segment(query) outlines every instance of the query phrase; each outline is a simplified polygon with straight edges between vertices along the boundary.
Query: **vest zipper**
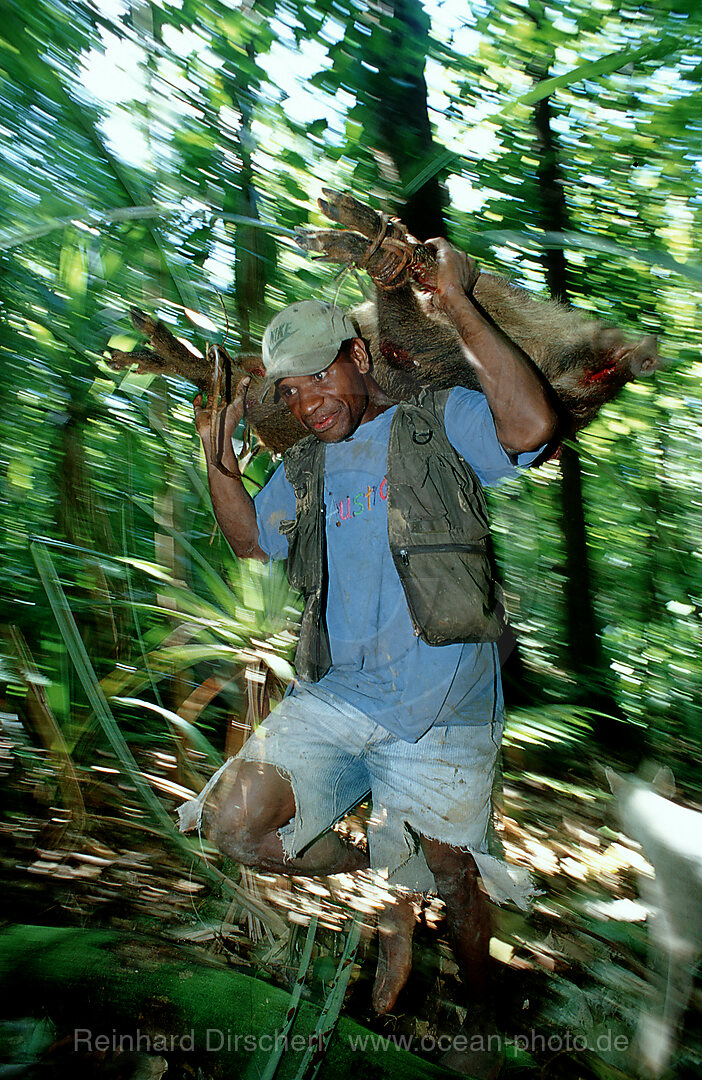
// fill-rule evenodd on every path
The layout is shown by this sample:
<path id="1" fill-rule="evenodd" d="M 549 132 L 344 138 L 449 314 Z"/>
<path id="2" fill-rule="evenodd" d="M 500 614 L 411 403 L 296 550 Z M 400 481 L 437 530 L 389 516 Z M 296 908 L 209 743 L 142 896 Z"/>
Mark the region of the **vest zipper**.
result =
<path id="1" fill-rule="evenodd" d="M 485 551 L 485 545 L 482 543 L 452 543 L 450 544 L 442 544 L 414 545 L 410 547 L 406 547 L 399 550 L 399 556 L 404 566 L 409 566 L 409 555 L 417 552 L 424 553 L 436 553 L 446 551 L 463 551 L 481 553 Z"/>
<path id="2" fill-rule="evenodd" d="M 481 543 L 452 543 L 447 544 L 415 545 L 399 549 L 398 554 L 400 561 L 404 567 L 408 567 L 410 563 L 410 555 L 419 552 L 436 553 L 444 551 L 463 551 L 481 553 L 485 552 L 485 545 Z M 407 589 L 404 589 L 408 610 L 413 627 L 415 637 L 420 637 L 422 632 L 418 622 L 414 608 Z"/>

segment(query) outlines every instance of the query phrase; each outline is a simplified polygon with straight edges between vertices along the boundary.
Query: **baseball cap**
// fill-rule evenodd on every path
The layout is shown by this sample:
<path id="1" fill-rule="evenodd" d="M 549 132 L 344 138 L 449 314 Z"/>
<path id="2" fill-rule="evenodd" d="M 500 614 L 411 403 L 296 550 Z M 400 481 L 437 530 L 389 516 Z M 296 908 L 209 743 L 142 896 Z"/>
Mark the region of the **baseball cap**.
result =
<path id="1" fill-rule="evenodd" d="M 295 303 L 280 311 L 269 323 L 263 335 L 262 356 L 266 375 L 262 399 L 280 378 L 318 374 L 331 365 L 336 358 L 344 341 L 358 336 L 358 331 L 349 317 L 341 308 L 331 303 L 317 300 L 308 300 Z"/>

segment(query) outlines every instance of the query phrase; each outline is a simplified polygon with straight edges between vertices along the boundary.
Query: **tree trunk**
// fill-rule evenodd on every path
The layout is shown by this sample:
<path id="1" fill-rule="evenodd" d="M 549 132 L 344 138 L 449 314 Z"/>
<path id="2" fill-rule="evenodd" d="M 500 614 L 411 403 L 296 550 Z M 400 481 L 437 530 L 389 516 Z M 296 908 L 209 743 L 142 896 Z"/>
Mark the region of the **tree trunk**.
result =
<path id="1" fill-rule="evenodd" d="M 578 677 L 578 683 L 587 682 L 602 666 L 602 657 L 593 603 L 585 518 L 583 506 L 580 458 L 576 446 L 562 446 L 561 451 L 561 517 L 565 547 L 566 580 L 564 589 L 566 605 L 566 627 L 569 667 Z M 534 122 L 540 148 L 537 171 L 540 195 L 540 223 L 544 231 L 563 232 L 569 228 L 568 213 L 558 159 L 558 145 L 551 126 L 552 116 L 551 100 L 548 96 L 535 105 Z M 567 303 L 570 296 L 568 268 L 563 248 L 553 248 L 542 253 L 548 289 L 554 299 Z M 584 694 L 589 693 L 588 687 L 583 686 Z"/>
<path id="2" fill-rule="evenodd" d="M 411 186 L 423 167 L 435 158 L 439 150 L 433 142 L 427 106 L 427 89 L 424 74 L 430 21 L 419 0 L 390 0 L 381 19 L 383 33 L 373 32 L 361 60 L 378 71 L 369 81 L 373 102 L 368 104 L 368 110 L 377 129 L 371 142 L 377 144 L 377 150 L 391 159 L 403 188 Z M 412 235 L 421 240 L 444 235 L 443 194 L 438 176 L 432 175 L 408 194 L 396 211 Z M 378 43 L 375 53 L 373 47 L 374 41 Z"/>
<path id="3" fill-rule="evenodd" d="M 561 477 L 561 518 L 565 550 L 565 598 L 567 664 L 575 679 L 575 699 L 583 702 L 605 716 L 594 716 L 594 731 L 597 738 L 612 749 L 631 750 L 631 729 L 617 722 L 623 717 L 611 691 L 608 668 L 601 646 L 601 628 L 595 613 L 582 489 L 582 475 L 577 445 L 562 445 L 560 453 Z M 534 123 L 540 150 L 537 171 L 540 194 L 540 223 L 543 230 L 564 233 L 570 226 L 564 188 L 558 160 L 559 148 L 552 126 L 551 98 L 547 97 L 535 104 Z M 544 251 L 543 260 L 548 288 L 554 299 L 569 303 L 570 290 L 567 262 L 562 247 Z M 548 78 L 549 70 L 541 70 L 537 82 Z"/>
<path id="4" fill-rule="evenodd" d="M 576 446 L 564 446 L 561 450 L 561 516 L 565 547 L 566 579 L 565 587 L 567 644 L 569 667 L 576 675 L 583 694 L 589 696 L 590 688 L 587 684 L 602 666 L 601 650 L 593 603 L 585 519 L 583 507 L 580 460 Z M 544 231 L 565 232 L 569 226 L 568 213 L 558 161 L 558 145 L 551 126 L 552 114 L 551 100 L 547 97 L 537 103 L 534 113 L 534 122 L 540 147 L 538 174 L 540 196 L 540 222 Z M 569 303 L 568 269 L 563 248 L 553 248 L 542 253 L 547 283 L 552 298 Z"/>
<path id="5" fill-rule="evenodd" d="M 254 226 L 240 224 L 236 226 L 235 245 L 235 301 L 240 351 L 247 353 L 252 350 L 252 341 L 261 339 L 256 324 L 261 326 L 265 320 L 265 291 L 268 278 L 274 269 L 276 247 L 269 233 Z M 225 79 L 225 86 L 233 106 L 241 116 L 234 149 L 241 163 L 238 187 L 232 189 L 231 205 L 225 205 L 225 210 L 239 215 L 258 220 L 258 195 L 255 187 L 252 157 L 253 138 L 252 129 L 253 102 L 256 88 L 243 84 L 239 73 Z M 246 47 L 248 66 L 252 70 L 255 65 L 255 53 L 253 43 L 249 42 Z M 237 73 L 238 56 L 231 57 L 230 71 Z"/>
<path id="6" fill-rule="evenodd" d="M 430 21 L 419 0 L 390 0 L 384 36 L 374 39 L 383 42 L 377 56 L 364 54 L 364 61 L 378 67 L 378 76 L 373 82 L 375 105 L 373 112 L 384 153 L 390 157 L 403 186 L 410 185 L 423 166 L 435 159 L 439 149 L 433 141 L 427 103 L 427 88 L 424 75 Z M 438 176 L 433 174 L 410 194 L 396 212 L 413 236 L 421 240 L 445 235 L 445 224 L 443 212 L 444 192 Z M 532 701 L 527 674 L 514 632 L 508 627 L 499 644 L 505 700 L 508 704 L 528 704 Z M 392 65 L 388 64 L 388 55 L 392 55 Z"/>

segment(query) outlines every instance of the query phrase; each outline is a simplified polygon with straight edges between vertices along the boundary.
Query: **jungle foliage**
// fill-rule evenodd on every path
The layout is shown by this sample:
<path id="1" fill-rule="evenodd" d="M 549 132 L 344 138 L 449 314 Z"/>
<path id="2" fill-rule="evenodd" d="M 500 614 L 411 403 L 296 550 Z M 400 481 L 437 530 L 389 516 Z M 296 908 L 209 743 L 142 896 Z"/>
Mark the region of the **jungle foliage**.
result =
<path id="1" fill-rule="evenodd" d="M 608 1016 L 627 1026 L 641 970 L 641 929 L 593 916 L 597 904 L 631 893 L 631 867 L 611 829 L 600 765 L 654 758 L 672 767 L 685 800 L 699 798 L 702 566 L 700 297 L 702 9 L 690 0 L 628 5 L 616 0 L 426 2 L 333 0 L 108 0 L 5 0 L 0 25 L 0 306 L 2 630 L 2 830 L 8 920 L 162 930 L 194 923 L 262 976 L 284 986 L 305 952 L 294 922 L 320 916 L 313 1000 L 325 1001 L 324 958 L 349 959 L 337 937 L 354 892 L 275 888 L 210 860 L 212 852 L 177 838 L 171 810 L 183 792 L 197 790 L 288 681 L 298 607 L 281 570 L 238 565 L 215 527 L 186 383 L 108 369 L 105 348 L 130 349 L 138 343 L 127 314 L 131 304 L 156 314 L 196 348 L 223 341 L 231 354 L 257 349 L 265 322 L 286 302 L 315 295 L 360 301 L 359 278 L 301 254 L 291 239 L 296 225 L 323 224 L 315 199 L 327 184 L 397 213 L 420 238 L 442 233 L 496 272 L 638 332 L 658 334 L 663 365 L 653 378 L 632 383 L 562 455 L 491 495 L 494 533 L 518 646 L 506 763 L 509 849 L 541 873 L 550 898 L 531 925 L 506 914 L 500 926 L 510 1009 L 531 995 L 537 1019 L 593 1032 Z M 622 1061 L 590 1051 L 577 1059 L 583 1075 L 616 1075 Z M 251 491 L 264 482 L 273 463 L 264 452 L 247 465 Z M 425 986 L 449 963 L 428 945 Z M 441 1027 L 445 976 L 431 1021 Z"/>

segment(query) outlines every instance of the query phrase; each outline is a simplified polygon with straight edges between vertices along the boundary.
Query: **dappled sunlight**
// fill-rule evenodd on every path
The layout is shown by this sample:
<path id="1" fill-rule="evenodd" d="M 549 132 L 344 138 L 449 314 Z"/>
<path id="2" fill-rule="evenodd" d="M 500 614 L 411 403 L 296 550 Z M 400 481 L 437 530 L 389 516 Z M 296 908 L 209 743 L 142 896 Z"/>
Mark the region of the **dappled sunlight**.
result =
<path id="1" fill-rule="evenodd" d="M 349 1008 L 356 1009 L 356 987 L 366 987 L 373 974 L 376 917 L 390 895 L 382 878 L 365 872 L 320 879 L 257 873 L 222 861 L 213 847 L 202 838 L 178 853 L 168 832 L 135 799 L 135 788 L 111 755 L 102 753 L 76 768 L 90 829 L 77 832 L 70 811 L 46 815 L 41 805 L 61 774 L 62 762 L 46 750 L 30 749 L 24 728 L 17 720 L 3 722 L 2 756 L 6 804 L 20 801 L 26 809 L 1 828 L 6 852 L 13 853 L 5 864 L 7 909 L 25 920 L 44 921 L 50 903 L 53 921 L 61 911 L 68 919 L 96 917 L 117 927 L 130 926 L 135 918 L 158 919 L 160 934 L 287 988 L 297 973 L 297 936 L 316 926 L 312 988 L 330 986 L 352 915 L 358 920 L 359 944 L 349 976 Z M 567 725 L 555 712 L 540 742 L 530 719 L 516 712 L 508 735 L 503 807 L 498 832 L 508 860 L 531 868 L 540 891 L 531 916 L 495 907 L 491 953 L 506 1000 L 513 998 L 526 978 L 520 1023 L 510 1022 L 515 1032 L 549 1025 L 550 980 L 557 976 L 560 995 L 572 984 L 572 995 L 562 1006 L 575 1012 L 568 1022 L 572 1033 L 590 1038 L 594 998 L 584 1013 L 576 995 L 583 978 L 599 980 L 599 1003 L 632 1025 L 635 1015 L 627 995 L 644 995 L 640 955 L 646 907 L 637 900 L 636 876 L 651 869 L 634 842 L 619 831 L 611 817 L 610 798 L 581 772 L 564 782 L 546 771 L 517 774 L 513 767 L 522 746 L 533 746 L 544 763 L 570 740 L 586 743 L 586 724 Z M 181 728 L 178 753 L 166 745 L 134 747 L 142 778 L 160 798 L 172 822 L 177 804 L 207 778 L 207 755 L 187 744 L 190 728 Z M 456 965 L 449 950 L 441 900 L 428 897 L 420 907 L 422 952 L 416 956 L 417 971 L 435 970 L 435 1010 L 460 1018 Z M 339 824 L 347 841 L 362 843 L 369 809 L 362 807 Z M 430 1031 L 423 1023 L 398 1016 L 379 1025 L 383 1032 Z M 205 872 L 207 866 L 225 874 L 215 892 Z M 601 968 L 606 950 L 614 950 L 606 976 Z M 187 766 L 190 782 L 181 781 Z"/>

